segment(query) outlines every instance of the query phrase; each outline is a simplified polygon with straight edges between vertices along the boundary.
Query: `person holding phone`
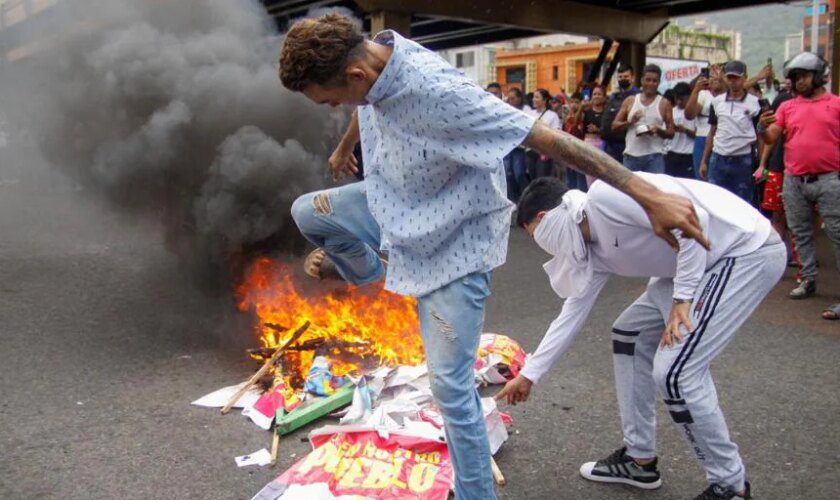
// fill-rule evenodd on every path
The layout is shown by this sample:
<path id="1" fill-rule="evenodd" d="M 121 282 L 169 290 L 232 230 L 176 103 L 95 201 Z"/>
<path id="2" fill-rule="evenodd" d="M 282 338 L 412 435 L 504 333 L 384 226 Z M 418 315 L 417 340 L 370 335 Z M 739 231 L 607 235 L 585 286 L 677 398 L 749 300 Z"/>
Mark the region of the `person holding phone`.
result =
<path id="1" fill-rule="evenodd" d="M 747 202 L 752 204 L 755 187 L 752 177 L 755 156 L 754 151 L 757 141 L 756 126 L 761 109 L 758 98 L 748 92 L 745 87 L 747 72 L 746 65 L 740 61 L 729 61 L 724 67 L 723 71 L 729 90 L 724 94 L 716 96 L 711 102 L 709 119 L 710 129 L 700 167 L 701 177 L 736 194 Z"/>
<path id="2" fill-rule="evenodd" d="M 714 98 L 725 91 L 718 69 L 715 65 L 701 69 L 701 74 L 694 83 L 692 90 L 687 102 L 684 117 L 690 120 L 695 120 L 695 134 L 693 150 L 693 163 L 695 178 L 702 179 L 700 172 L 700 166 L 705 148 L 706 142 L 710 129 L 709 120 L 711 103 Z"/>
<path id="3" fill-rule="evenodd" d="M 760 117 L 758 131 L 767 144 L 773 145 L 784 135 L 784 155 L 785 177 L 783 183 L 783 198 L 788 225 L 793 235 L 802 264 L 801 281 L 788 295 L 793 299 L 805 299 L 814 295 L 817 287 L 817 272 L 813 212 L 817 209 L 825 224 L 825 232 L 831 241 L 837 262 L 837 268 L 840 269 L 840 98 L 825 89 L 828 72 L 828 64 L 817 55 L 805 52 L 791 59 L 785 66 L 785 77 L 791 79 L 798 96 L 781 104 L 776 112 L 766 111 Z M 832 304 L 823 311 L 823 319 L 840 320 L 840 304 Z"/>

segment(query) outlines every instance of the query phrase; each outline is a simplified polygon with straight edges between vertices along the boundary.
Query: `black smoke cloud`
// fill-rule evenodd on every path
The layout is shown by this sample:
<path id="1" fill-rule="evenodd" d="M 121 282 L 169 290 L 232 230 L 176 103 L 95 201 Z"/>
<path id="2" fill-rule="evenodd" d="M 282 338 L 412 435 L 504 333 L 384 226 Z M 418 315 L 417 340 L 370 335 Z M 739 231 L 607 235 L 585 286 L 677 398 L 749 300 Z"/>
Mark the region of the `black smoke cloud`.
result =
<path id="1" fill-rule="evenodd" d="M 249 0 L 140 0 L 96 1 L 64 0 L 49 31 L 40 34 L 48 48 L 13 66 L 15 83 L 0 88 L 0 102 L 28 104 L 8 107 L 11 120 L 35 136 L 44 159 L 131 215 L 155 217 L 163 222 L 166 243 L 203 284 L 229 285 L 230 271 L 255 253 L 299 251 L 302 241 L 288 211 L 297 195 L 325 186 L 326 159 L 346 118 L 282 88 L 275 67 L 282 38 L 260 4 Z"/>

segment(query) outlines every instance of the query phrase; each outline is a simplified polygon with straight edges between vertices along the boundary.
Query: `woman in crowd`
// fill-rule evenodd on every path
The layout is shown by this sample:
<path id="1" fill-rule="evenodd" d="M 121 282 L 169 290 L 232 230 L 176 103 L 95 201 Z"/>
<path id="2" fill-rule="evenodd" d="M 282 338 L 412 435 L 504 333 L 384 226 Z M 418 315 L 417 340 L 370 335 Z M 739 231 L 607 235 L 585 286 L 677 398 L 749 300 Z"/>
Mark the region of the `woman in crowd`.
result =
<path id="1" fill-rule="evenodd" d="M 598 149 L 603 149 L 603 141 L 600 135 L 600 128 L 602 121 L 602 117 L 605 110 L 606 98 L 605 90 L 601 85 L 596 85 L 591 88 L 591 99 L 582 103 L 578 116 L 581 124 L 585 142 Z M 570 189 L 578 189 L 585 192 L 589 189 L 587 179 L 584 175 L 572 170 L 567 170 L 567 184 Z"/>
<path id="2" fill-rule="evenodd" d="M 562 129 L 562 124 L 558 114 L 549 108 L 549 103 L 551 96 L 547 90 L 540 88 L 535 91 L 533 99 L 534 105 L 534 112 L 537 119 L 554 129 Z M 529 155 L 533 166 L 533 173 L 532 178 L 542 177 L 555 175 L 554 163 L 548 156 L 542 155 L 534 151 L 529 151 Z"/>

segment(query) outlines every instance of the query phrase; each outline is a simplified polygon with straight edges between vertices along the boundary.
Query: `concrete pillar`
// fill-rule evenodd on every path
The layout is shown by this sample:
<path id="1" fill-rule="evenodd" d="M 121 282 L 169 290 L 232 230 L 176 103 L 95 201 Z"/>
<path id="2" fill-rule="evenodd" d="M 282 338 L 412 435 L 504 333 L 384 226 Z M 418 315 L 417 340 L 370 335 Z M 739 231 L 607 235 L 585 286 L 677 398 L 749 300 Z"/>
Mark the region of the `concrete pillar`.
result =
<path id="1" fill-rule="evenodd" d="M 642 71 L 646 63 L 646 44 L 642 43 L 626 41 L 625 40 L 620 42 L 619 61 L 622 64 L 628 64 L 633 67 L 635 76 L 635 85 L 640 86 Z"/>
<path id="2" fill-rule="evenodd" d="M 411 15 L 406 13 L 398 13 L 398 12 L 382 10 L 371 13 L 371 35 L 375 35 L 381 31 L 390 29 L 395 31 L 407 38 L 411 36 Z"/>

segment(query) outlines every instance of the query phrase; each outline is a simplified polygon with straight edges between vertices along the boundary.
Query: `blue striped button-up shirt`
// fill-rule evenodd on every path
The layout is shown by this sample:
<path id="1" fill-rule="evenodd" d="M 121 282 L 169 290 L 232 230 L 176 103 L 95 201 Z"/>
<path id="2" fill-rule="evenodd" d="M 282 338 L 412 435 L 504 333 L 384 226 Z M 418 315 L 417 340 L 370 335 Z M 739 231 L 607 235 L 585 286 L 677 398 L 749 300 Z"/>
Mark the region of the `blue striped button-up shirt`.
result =
<path id="1" fill-rule="evenodd" d="M 385 31 L 376 36 L 375 42 L 393 46 L 392 55 L 367 96 L 368 104 L 358 108 L 369 206 L 382 231 L 382 249 L 390 255 L 385 289 L 401 294 L 422 296 L 472 272 L 492 270 L 505 262 L 512 204 L 507 200 L 503 157 L 524 140 L 534 124 L 534 118 L 506 104 L 482 89 L 434 53 L 392 31 Z"/>

